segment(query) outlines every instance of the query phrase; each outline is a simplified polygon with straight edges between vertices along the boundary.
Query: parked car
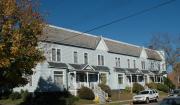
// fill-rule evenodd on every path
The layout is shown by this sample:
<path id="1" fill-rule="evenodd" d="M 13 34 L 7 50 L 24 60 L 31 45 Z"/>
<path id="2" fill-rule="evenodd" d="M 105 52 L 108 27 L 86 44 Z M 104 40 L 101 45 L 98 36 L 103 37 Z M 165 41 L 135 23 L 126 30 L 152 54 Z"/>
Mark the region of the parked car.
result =
<path id="1" fill-rule="evenodd" d="M 159 98 L 159 93 L 156 89 L 152 89 L 154 94 L 155 94 L 156 100 L 157 102 Z"/>
<path id="2" fill-rule="evenodd" d="M 176 89 L 172 91 L 169 96 L 176 96 L 180 95 L 180 89 Z"/>
<path id="3" fill-rule="evenodd" d="M 157 102 L 159 97 L 159 93 L 156 91 L 155 93 L 155 90 L 143 90 L 145 91 L 140 91 L 137 95 L 133 96 L 133 104 L 140 102 L 150 103 L 148 102 L 152 101 L 156 101 Z"/>
<path id="4" fill-rule="evenodd" d="M 180 96 L 175 96 L 177 97 L 171 96 L 166 98 L 165 98 L 161 101 L 159 105 L 180 105 Z"/>

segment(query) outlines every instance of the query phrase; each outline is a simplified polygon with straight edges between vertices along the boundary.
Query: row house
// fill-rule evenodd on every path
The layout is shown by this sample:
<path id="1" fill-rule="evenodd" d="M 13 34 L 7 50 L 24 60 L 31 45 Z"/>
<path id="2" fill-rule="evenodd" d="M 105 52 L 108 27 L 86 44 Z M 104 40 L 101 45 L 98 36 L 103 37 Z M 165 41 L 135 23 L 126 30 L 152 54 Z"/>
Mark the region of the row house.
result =
<path id="1" fill-rule="evenodd" d="M 54 26 L 49 25 L 44 28 L 43 35 L 39 39 L 39 47 L 44 53 L 46 60 L 38 65 L 34 70 L 33 68 L 34 74 L 29 78 L 29 82 L 26 86 L 19 88 L 15 90 L 26 89 L 32 93 L 38 89 L 50 91 L 54 91 L 57 89 L 61 90 L 66 89 L 72 93 L 76 95 L 77 90 L 83 86 L 91 88 L 101 83 L 107 84 L 114 90 L 124 89 L 127 87 L 132 87 L 133 82 L 137 82 L 144 86 L 146 83 L 155 82 L 159 83 L 162 82 L 162 77 L 166 70 L 165 64 L 165 60 L 163 51 L 158 51 L 126 43 L 102 37 L 103 36 L 97 36 L 72 30 Z M 51 87 L 55 86 L 55 88 Z"/>

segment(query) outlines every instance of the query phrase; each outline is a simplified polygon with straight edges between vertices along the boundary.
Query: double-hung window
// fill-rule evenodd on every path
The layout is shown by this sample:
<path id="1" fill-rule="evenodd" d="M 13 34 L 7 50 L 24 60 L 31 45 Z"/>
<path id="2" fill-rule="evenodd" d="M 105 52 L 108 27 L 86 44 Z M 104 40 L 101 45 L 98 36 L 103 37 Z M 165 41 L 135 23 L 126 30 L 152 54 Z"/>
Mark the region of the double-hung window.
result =
<path id="1" fill-rule="evenodd" d="M 52 61 L 56 61 L 60 62 L 61 60 L 61 50 L 59 49 L 52 48 Z"/>
<path id="2" fill-rule="evenodd" d="M 98 55 L 98 65 L 104 65 L 104 56 L 102 55 Z"/>
<path id="3" fill-rule="evenodd" d="M 134 64 L 134 68 L 136 68 L 136 60 L 133 60 Z"/>
<path id="4" fill-rule="evenodd" d="M 127 59 L 128 67 L 129 69 L 130 67 L 130 59 Z"/>
<path id="5" fill-rule="evenodd" d="M 74 53 L 74 63 L 76 63 L 77 65 L 78 61 L 78 54 L 75 50 Z"/>
<path id="6" fill-rule="evenodd" d="M 88 53 L 84 53 L 84 64 L 88 64 Z"/>
<path id="7" fill-rule="evenodd" d="M 120 67 L 120 58 L 115 57 L 115 61 L 116 67 Z"/>
<path id="8" fill-rule="evenodd" d="M 143 70 L 145 70 L 145 61 L 141 61 L 141 65 Z"/>
<path id="9" fill-rule="evenodd" d="M 118 84 L 123 84 L 123 74 L 118 74 Z"/>

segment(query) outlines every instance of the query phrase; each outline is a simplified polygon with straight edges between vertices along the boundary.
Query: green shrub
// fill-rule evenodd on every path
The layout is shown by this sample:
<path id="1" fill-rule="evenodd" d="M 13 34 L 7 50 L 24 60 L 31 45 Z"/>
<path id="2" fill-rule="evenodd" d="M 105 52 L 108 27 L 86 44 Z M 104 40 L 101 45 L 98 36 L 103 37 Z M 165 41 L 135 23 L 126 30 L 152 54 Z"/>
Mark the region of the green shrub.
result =
<path id="1" fill-rule="evenodd" d="M 108 96 L 111 97 L 111 88 L 107 85 L 103 84 L 99 84 L 99 86 L 104 92 L 108 93 Z"/>
<path id="2" fill-rule="evenodd" d="M 74 103 L 78 101 L 79 101 L 79 97 L 74 96 L 70 96 L 72 97 L 66 98 L 66 105 L 76 105 Z"/>
<path id="3" fill-rule="evenodd" d="M 22 98 L 21 97 L 21 94 L 18 92 L 14 92 L 10 94 L 9 98 L 13 100 L 18 99 Z"/>
<path id="4" fill-rule="evenodd" d="M 142 85 L 141 85 L 137 83 L 134 83 L 133 86 L 133 93 L 137 93 L 145 89 L 144 88 Z"/>
<path id="5" fill-rule="evenodd" d="M 146 84 L 147 87 L 151 89 L 157 89 L 157 83 L 152 83 L 154 82 Z"/>
<path id="6" fill-rule="evenodd" d="M 125 87 L 124 93 L 125 92 L 126 93 L 130 93 L 131 91 L 131 87 Z"/>
<path id="7" fill-rule="evenodd" d="M 30 94 L 27 90 L 23 91 L 25 90 L 21 90 L 21 96 L 23 101 L 25 101 L 29 98 Z"/>
<path id="8" fill-rule="evenodd" d="M 157 90 L 165 92 L 168 92 L 169 89 L 167 85 L 163 84 L 159 84 L 161 83 L 157 84 Z"/>
<path id="9" fill-rule="evenodd" d="M 92 90 L 87 87 L 83 87 L 85 86 L 81 87 L 78 91 L 78 96 L 83 99 L 93 100 L 95 97 L 95 96 Z"/>

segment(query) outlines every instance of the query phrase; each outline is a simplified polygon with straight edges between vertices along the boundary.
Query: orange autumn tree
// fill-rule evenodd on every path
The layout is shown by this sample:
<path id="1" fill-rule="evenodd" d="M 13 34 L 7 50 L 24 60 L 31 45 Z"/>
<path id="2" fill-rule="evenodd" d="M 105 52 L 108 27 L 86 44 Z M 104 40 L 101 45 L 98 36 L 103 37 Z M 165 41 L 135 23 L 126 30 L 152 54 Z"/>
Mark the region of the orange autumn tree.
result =
<path id="1" fill-rule="evenodd" d="M 44 60 L 43 52 L 39 50 L 37 46 L 38 46 L 38 37 L 42 34 L 42 30 L 44 25 L 42 16 L 39 14 L 36 3 L 33 2 L 28 0 L 0 0 L 0 89 L 11 89 L 18 86 L 22 86 L 26 84 L 27 84 L 28 80 L 27 77 L 31 75 L 32 75 L 33 71 L 32 70 L 37 64 L 39 62 Z"/>

